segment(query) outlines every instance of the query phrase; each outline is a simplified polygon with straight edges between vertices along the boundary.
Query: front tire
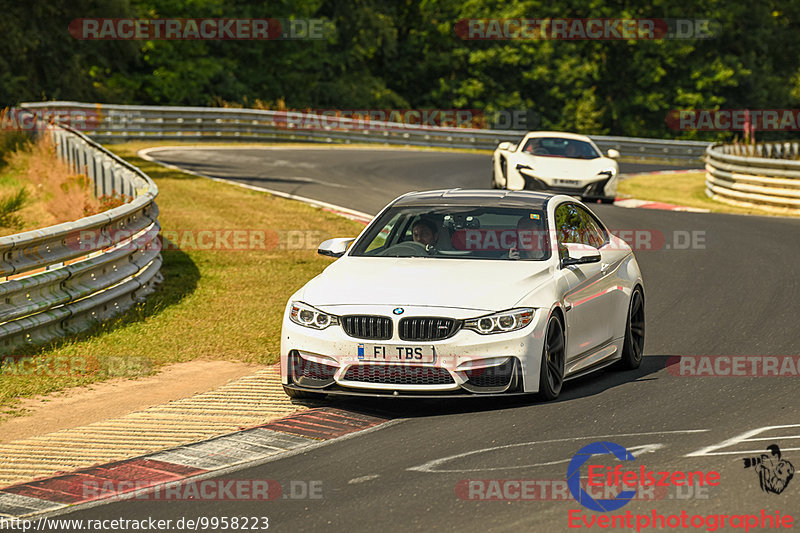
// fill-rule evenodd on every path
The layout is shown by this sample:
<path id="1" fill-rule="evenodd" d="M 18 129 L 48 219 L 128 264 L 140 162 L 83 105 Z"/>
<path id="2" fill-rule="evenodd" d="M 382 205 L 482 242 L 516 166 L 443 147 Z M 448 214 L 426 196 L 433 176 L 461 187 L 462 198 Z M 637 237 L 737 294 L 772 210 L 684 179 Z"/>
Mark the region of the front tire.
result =
<path id="1" fill-rule="evenodd" d="M 622 354 L 622 358 L 619 364 L 621 368 L 629 370 L 638 368 L 642 362 L 645 334 L 645 325 L 644 298 L 642 288 L 637 285 L 632 292 L 627 319 L 625 336 Z"/>
<path id="2" fill-rule="evenodd" d="M 557 398 L 563 386 L 565 362 L 565 348 L 564 333 L 562 323 L 556 315 L 552 315 L 549 319 L 545 336 L 540 373 L 539 393 L 542 399 L 548 402 Z"/>

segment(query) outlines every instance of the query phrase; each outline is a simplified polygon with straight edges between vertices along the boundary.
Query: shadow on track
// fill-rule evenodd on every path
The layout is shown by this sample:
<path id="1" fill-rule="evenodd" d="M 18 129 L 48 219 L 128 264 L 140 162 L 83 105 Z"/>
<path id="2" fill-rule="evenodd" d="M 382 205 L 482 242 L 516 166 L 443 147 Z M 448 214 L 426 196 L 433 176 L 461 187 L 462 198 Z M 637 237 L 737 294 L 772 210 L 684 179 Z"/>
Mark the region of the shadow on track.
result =
<path id="1" fill-rule="evenodd" d="M 472 412 L 497 411 L 529 407 L 537 404 L 550 405 L 596 395 L 613 388 L 633 381 L 645 381 L 659 379 L 649 376 L 665 369 L 669 356 L 655 355 L 644 357 L 640 368 L 630 371 L 620 371 L 610 368 L 570 381 L 566 382 L 559 398 L 551 402 L 544 402 L 535 394 L 523 396 L 501 397 L 484 397 L 478 396 L 467 398 L 416 399 L 407 397 L 387 398 L 328 396 L 323 400 L 294 400 L 296 404 L 311 407 L 333 407 L 360 413 L 391 418 L 415 418 L 441 416 Z"/>

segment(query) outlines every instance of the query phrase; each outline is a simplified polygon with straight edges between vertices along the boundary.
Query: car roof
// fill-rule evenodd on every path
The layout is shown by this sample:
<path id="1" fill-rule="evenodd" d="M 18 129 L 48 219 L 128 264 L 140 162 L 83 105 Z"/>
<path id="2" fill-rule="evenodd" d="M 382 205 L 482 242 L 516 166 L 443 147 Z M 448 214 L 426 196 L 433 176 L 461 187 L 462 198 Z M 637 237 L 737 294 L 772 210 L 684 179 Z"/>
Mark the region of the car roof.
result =
<path id="1" fill-rule="evenodd" d="M 483 189 L 464 189 L 457 188 L 453 189 L 413 192 L 402 196 L 395 201 L 394 205 L 399 206 L 429 205 L 442 206 L 476 206 L 499 207 L 518 207 L 544 210 L 548 201 L 556 195 L 527 191 L 518 191 Z"/>

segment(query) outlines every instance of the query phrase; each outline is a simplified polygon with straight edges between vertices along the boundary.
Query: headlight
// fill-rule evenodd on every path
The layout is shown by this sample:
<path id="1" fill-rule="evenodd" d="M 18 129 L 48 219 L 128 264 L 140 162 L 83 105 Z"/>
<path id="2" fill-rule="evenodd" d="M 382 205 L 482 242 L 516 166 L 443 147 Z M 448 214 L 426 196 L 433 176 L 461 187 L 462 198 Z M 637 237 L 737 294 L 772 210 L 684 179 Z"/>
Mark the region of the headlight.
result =
<path id="1" fill-rule="evenodd" d="M 321 330 L 326 328 L 331 325 L 339 325 L 339 318 L 334 315 L 327 314 L 301 302 L 292 302 L 290 317 L 291 321 L 303 326 Z"/>
<path id="2" fill-rule="evenodd" d="M 520 308 L 472 319 L 466 320 L 463 327 L 474 331 L 480 334 L 490 334 L 510 332 L 521 329 L 525 327 L 532 322 L 534 316 L 535 310 L 531 308 Z"/>

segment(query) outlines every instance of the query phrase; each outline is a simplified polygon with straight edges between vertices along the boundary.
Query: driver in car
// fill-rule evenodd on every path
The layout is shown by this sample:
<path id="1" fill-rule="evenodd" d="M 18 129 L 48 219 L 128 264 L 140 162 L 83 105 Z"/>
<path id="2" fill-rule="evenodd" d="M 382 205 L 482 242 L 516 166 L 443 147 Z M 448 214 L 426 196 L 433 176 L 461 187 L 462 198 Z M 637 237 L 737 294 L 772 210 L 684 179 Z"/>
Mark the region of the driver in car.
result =
<path id="1" fill-rule="evenodd" d="M 432 221 L 425 219 L 420 219 L 413 224 L 412 229 L 412 235 L 413 241 L 425 245 L 435 245 L 438 240 L 438 232 L 436 226 Z"/>
<path id="2" fill-rule="evenodd" d="M 510 249 L 508 255 L 509 259 L 538 259 L 542 258 L 544 253 L 543 226 L 535 213 L 519 219 L 516 226 L 517 236 L 517 246 Z"/>
<path id="3" fill-rule="evenodd" d="M 543 149 L 541 145 L 541 140 L 534 138 L 528 141 L 523 149 L 524 152 L 530 154 L 538 154 L 536 155 L 546 154 L 546 150 Z"/>

